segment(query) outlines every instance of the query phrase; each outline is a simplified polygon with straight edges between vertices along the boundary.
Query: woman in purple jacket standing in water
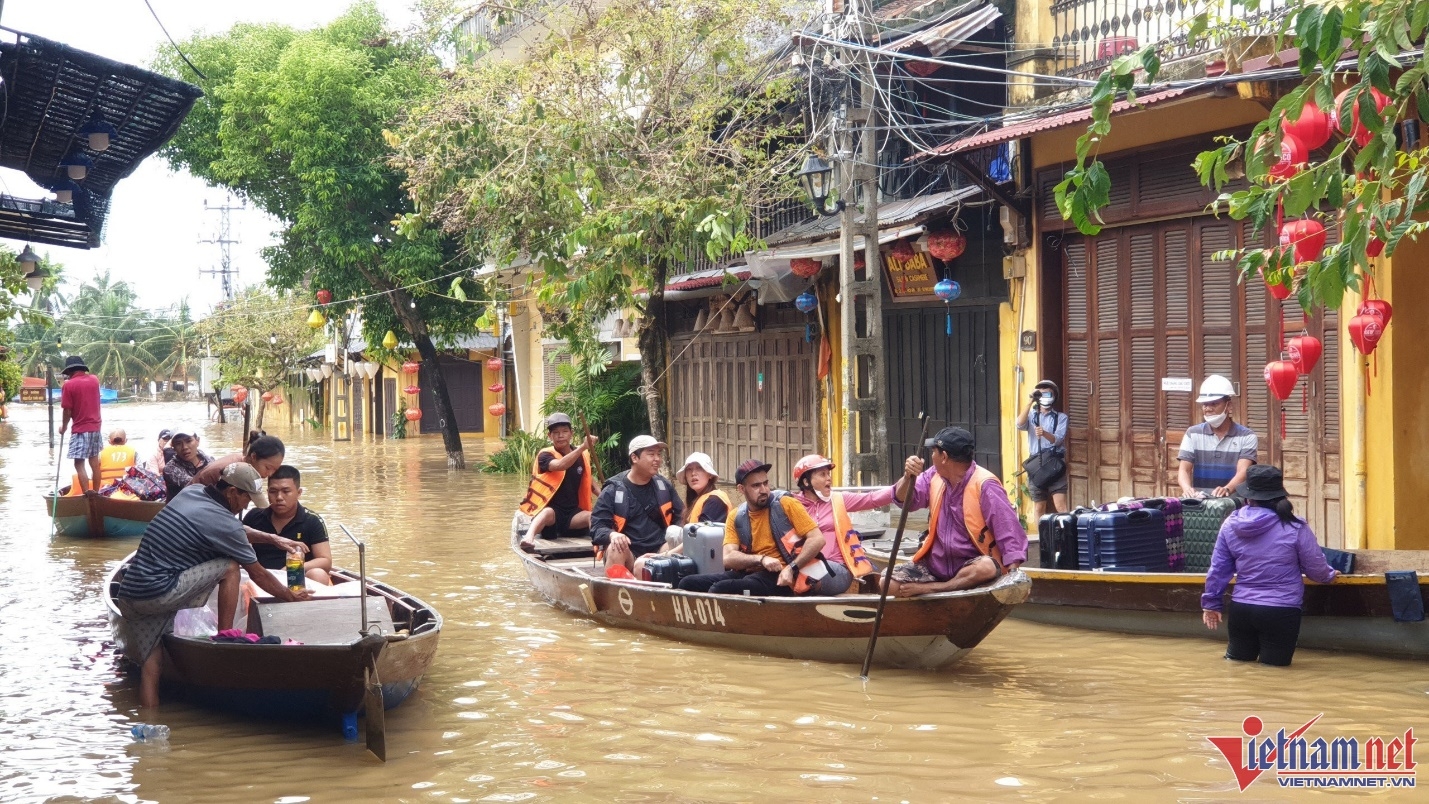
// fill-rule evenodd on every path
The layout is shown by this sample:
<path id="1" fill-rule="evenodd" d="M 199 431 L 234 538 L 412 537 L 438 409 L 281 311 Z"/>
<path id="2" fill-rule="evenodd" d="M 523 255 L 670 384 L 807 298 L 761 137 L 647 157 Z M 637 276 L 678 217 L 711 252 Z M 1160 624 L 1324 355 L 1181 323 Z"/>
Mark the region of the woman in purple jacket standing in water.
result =
<path id="1" fill-rule="evenodd" d="M 1295 516 L 1278 467 L 1258 465 L 1251 467 L 1235 494 L 1249 501 L 1247 506 L 1230 514 L 1219 532 L 1202 598 L 1203 620 L 1214 631 L 1222 620 L 1222 598 L 1233 574 L 1236 578 L 1228 620 L 1229 642 L 1225 658 L 1238 661 L 1259 661 L 1266 665 L 1290 666 L 1300 629 L 1303 594 L 1302 573 L 1314 581 L 1331 584 L 1337 577 L 1307 524 Z"/>

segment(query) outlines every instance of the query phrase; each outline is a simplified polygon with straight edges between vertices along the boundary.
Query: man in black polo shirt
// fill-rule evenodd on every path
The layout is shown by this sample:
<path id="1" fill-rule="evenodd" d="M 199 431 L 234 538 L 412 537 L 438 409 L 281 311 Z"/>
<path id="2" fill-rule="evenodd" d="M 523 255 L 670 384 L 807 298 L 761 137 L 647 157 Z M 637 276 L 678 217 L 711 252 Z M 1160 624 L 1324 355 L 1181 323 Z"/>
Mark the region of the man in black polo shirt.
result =
<path id="1" fill-rule="evenodd" d="M 252 510 L 243 519 L 245 526 L 267 533 L 272 533 L 308 546 L 309 553 L 305 565 L 305 573 L 308 578 L 323 585 L 330 585 L 329 572 L 332 566 L 329 541 L 324 522 L 321 517 L 302 506 L 299 501 L 302 493 L 300 472 L 294 466 L 282 465 L 267 480 L 269 508 Z M 268 544 L 253 544 L 260 564 L 267 569 L 283 570 L 286 565 L 287 553 L 279 547 Z"/>

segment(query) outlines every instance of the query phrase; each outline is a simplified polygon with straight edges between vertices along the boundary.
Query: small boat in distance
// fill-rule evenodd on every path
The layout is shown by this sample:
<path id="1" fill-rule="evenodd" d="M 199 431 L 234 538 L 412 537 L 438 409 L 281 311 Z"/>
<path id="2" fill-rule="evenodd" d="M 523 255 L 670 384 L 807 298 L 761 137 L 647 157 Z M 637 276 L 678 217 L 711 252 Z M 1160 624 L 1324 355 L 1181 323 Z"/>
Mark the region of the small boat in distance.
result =
<path id="1" fill-rule="evenodd" d="M 147 501 L 90 494 L 68 497 L 70 486 L 65 486 L 58 495 L 45 494 L 46 509 L 54 520 L 57 534 L 75 538 L 127 538 L 141 536 L 149 522 L 166 505 L 165 501 Z"/>
<path id="2" fill-rule="evenodd" d="M 684 592 L 663 583 L 605 578 L 603 567 L 593 562 L 590 541 L 578 539 L 537 540 L 534 553 L 524 553 L 514 539 L 511 547 L 521 560 L 536 591 L 553 605 L 613 626 L 638 629 L 683 641 L 781 657 L 858 664 L 864 658 L 878 604 L 877 595 L 861 594 L 826 597 L 753 597 Z M 978 644 L 1029 595 L 1030 580 L 1016 570 L 992 584 L 975 589 L 887 601 L 873 662 L 881 666 L 932 669 L 950 666 Z"/>

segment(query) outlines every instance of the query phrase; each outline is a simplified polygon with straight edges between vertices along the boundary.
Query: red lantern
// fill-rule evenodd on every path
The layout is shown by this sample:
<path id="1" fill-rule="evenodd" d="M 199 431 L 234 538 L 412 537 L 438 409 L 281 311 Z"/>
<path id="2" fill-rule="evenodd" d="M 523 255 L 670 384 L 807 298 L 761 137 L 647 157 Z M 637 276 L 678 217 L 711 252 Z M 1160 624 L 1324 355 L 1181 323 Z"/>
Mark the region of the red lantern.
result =
<path id="1" fill-rule="evenodd" d="M 945 262 L 955 260 L 965 252 L 967 244 L 967 238 L 960 232 L 948 230 L 931 233 L 928 238 L 928 251 L 936 258 Z"/>
<path id="2" fill-rule="evenodd" d="M 412 361 L 405 361 L 401 367 L 402 371 L 407 374 L 414 374 L 418 373 L 420 367 L 419 363 Z"/>
<path id="3" fill-rule="evenodd" d="M 505 414 L 507 409 L 503 403 L 498 402 L 489 406 L 488 410 L 492 417 L 499 418 Z"/>
<path id="4" fill-rule="evenodd" d="M 505 385 L 499 382 L 493 384 L 489 386 L 487 390 L 494 394 L 499 394 L 505 390 Z"/>
<path id="5" fill-rule="evenodd" d="M 1362 147 L 1373 137 L 1373 133 L 1360 123 L 1360 118 L 1358 97 L 1352 105 L 1350 125 L 1346 126 L 1339 116 L 1347 97 L 1355 93 L 1357 89 L 1353 87 L 1342 92 L 1335 98 L 1334 107 L 1331 111 L 1331 119 L 1336 130 L 1343 135 L 1352 137 L 1356 144 Z M 1371 88 L 1370 94 L 1377 111 L 1382 112 L 1389 105 L 1389 98 L 1377 89 Z"/>
<path id="6" fill-rule="evenodd" d="M 1322 354 L 1323 348 L 1321 341 L 1313 336 L 1303 335 L 1289 339 L 1287 346 L 1287 352 L 1291 362 L 1299 374 L 1307 375 L 1311 373 L 1317 364 Z"/>
<path id="7" fill-rule="evenodd" d="M 495 373 L 496 372 L 500 372 L 503 368 L 503 362 L 501 358 L 495 357 L 490 357 L 485 362 L 485 367 L 487 371 Z"/>
<path id="8" fill-rule="evenodd" d="M 404 415 L 407 421 L 416 421 L 422 419 L 422 411 L 417 408 L 407 408 Z"/>
<path id="9" fill-rule="evenodd" d="M 404 393 L 411 396 L 415 396 L 419 393 L 420 389 L 417 385 L 410 385 L 403 389 Z"/>
<path id="10" fill-rule="evenodd" d="M 790 266 L 791 270 L 796 276 L 807 279 L 815 276 L 822 270 L 822 264 L 820 260 L 809 258 L 795 258 L 790 261 Z"/>
<path id="11" fill-rule="evenodd" d="M 1296 219 L 1284 223 L 1280 229 L 1279 242 L 1282 247 L 1293 247 L 1294 262 L 1298 264 L 1318 259 L 1324 248 L 1327 236 L 1324 227 L 1319 221 L 1312 219 Z"/>
<path id="12" fill-rule="evenodd" d="M 1266 364 L 1264 371 L 1264 378 L 1271 391 L 1277 399 L 1283 402 L 1290 396 L 1298 379 L 1298 371 L 1292 362 L 1284 360 L 1277 360 Z"/>
<path id="13" fill-rule="evenodd" d="M 1261 274 L 1262 278 L 1266 283 L 1268 292 L 1277 300 L 1283 301 L 1291 296 L 1294 288 L 1288 283 L 1272 283 L 1265 278 L 1263 268 Z"/>
<path id="14" fill-rule="evenodd" d="M 1366 315 L 1378 318 L 1381 323 L 1381 328 L 1387 327 L 1392 317 L 1393 309 L 1389 302 L 1381 299 L 1368 299 L 1363 301 L 1358 311 L 1362 315 Z"/>
<path id="15" fill-rule="evenodd" d="M 916 253 L 910 241 L 904 240 L 900 240 L 893 243 L 889 250 L 889 255 L 899 262 L 907 262 L 913 259 Z"/>
<path id="16" fill-rule="evenodd" d="M 260 397 L 264 403 L 269 403 L 274 399 L 274 394 L 270 391 L 268 392 L 263 392 Z"/>
<path id="17" fill-rule="evenodd" d="M 1331 136 L 1331 118 L 1312 101 L 1307 101 L 1302 108 L 1299 118 L 1293 121 L 1285 117 L 1283 130 L 1286 135 L 1293 136 L 1310 152 L 1326 144 Z"/>
<path id="18" fill-rule="evenodd" d="M 1307 160 L 1307 150 L 1299 139 L 1288 133 L 1282 136 L 1278 161 L 1267 164 L 1266 170 L 1270 176 L 1280 179 L 1289 179 L 1298 173 Z M 1264 144 L 1267 138 L 1263 136 L 1260 145 Z"/>
<path id="19" fill-rule="evenodd" d="M 1379 240 L 1376 236 L 1371 235 L 1367 242 L 1366 251 L 1367 256 L 1371 258 L 1375 258 L 1381 255 L 1385 247 L 1384 241 Z"/>
<path id="20" fill-rule="evenodd" d="M 1362 312 L 1350 319 L 1348 326 L 1348 333 L 1353 344 L 1361 353 L 1367 356 L 1373 353 L 1384 332 L 1384 322 L 1377 316 Z"/>
<path id="21" fill-rule="evenodd" d="M 248 396 L 248 392 L 246 388 L 239 387 L 234 393 L 233 398 L 236 403 L 240 405 L 244 404 Z"/>
<path id="22" fill-rule="evenodd" d="M 331 303 L 333 296 L 330 290 L 324 289 L 320 289 L 315 294 L 318 302 L 322 305 L 327 305 Z"/>

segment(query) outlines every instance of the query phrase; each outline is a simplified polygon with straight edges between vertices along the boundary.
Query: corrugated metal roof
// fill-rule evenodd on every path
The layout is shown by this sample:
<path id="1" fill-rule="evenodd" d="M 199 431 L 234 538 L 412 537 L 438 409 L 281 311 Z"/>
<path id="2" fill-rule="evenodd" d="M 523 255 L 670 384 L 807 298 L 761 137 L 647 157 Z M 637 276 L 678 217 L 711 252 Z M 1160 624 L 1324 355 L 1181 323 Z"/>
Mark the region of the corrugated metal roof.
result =
<path id="1" fill-rule="evenodd" d="M 932 26 L 918 32 L 890 42 L 884 46 L 888 49 L 905 52 L 921 46 L 926 48 L 932 56 L 940 56 L 965 41 L 1000 18 L 1002 12 L 995 6 L 987 5 L 971 12 Z"/>
<path id="2" fill-rule="evenodd" d="M 687 291 L 719 286 L 730 280 L 732 285 L 750 278 L 750 270 L 741 266 L 741 269 L 727 268 L 710 269 L 671 277 L 667 282 L 665 287 L 666 291 Z"/>
<path id="3" fill-rule="evenodd" d="M 934 194 L 880 204 L 878 212 L 878 220 L 880 228 L 895 226 L 913 221 L 923 216 L 950 208 L 959 202 L 981 192 L 978 187 L 968 187 Z M 815 218 L 784 229 L 769 237 L 766 242 L 770 247 L 797 242 L 825 239 L 838 234 L 840 225 L 839 216 Z M 861 225 L 867 219 L 861 212 L 855 220 Z"/>

